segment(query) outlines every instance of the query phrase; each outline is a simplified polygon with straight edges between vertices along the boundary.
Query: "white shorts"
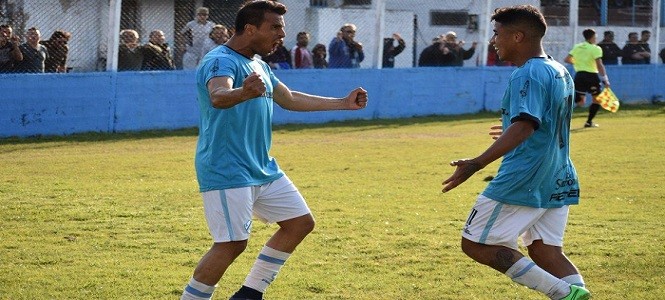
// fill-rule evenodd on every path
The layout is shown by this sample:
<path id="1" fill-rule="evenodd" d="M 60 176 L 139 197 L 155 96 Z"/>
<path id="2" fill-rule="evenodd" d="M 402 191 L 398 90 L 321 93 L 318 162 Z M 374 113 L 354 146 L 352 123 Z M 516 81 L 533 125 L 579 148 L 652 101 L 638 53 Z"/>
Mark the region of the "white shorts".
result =
<path id="1" fill-rule="evenodd" d="M 568 216 L 569 206 L 564 206 L 560 208 L 538 208 L 505 204 L 480 195 L 471 211 L 462 231 L 462 237 L 477 243 L 489 245 L 499 245 L 518 250 L 517 240 L 521 235 L 524 246 L 528 246 L 536 240 L 542 240 L 544 244 L 563 247 L 563 238 Z"/>
<path id="2" fill-rule="evenodd" d="M 248 239 L 251 231 L 252 221 L 252 214 L 267 223 L 279 222 L 310 214 L 310 210 L 301 194 L 287 176 L 284 176 L 272 182 L 263 185 L 229 189 L 208 191 L 202 193 L 205 215 L 209 230 L 214 242 L 242 241 Z"/>

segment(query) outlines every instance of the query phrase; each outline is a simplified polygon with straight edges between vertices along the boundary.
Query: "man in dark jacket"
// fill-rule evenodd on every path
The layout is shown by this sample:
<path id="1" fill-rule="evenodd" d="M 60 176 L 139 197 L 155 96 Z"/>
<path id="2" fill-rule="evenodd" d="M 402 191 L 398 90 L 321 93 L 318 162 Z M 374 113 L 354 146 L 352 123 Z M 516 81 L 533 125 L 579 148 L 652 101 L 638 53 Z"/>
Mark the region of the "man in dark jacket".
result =
<path id="1" fill-rule="evenodd" d="M 393 33 L 392 38 L 384 38 L 383 60 L 382 67 L 385 68 L 394 68 L 395 57 L 401 53 L 405 48 L 406 45 L 404 40 L 402 38 L 398 33 Z M 394 41 L 398 42 L 397 46 L 394 45 Z"/>
<path id="2" fill-rule="evenodd" d="M 155 30 L 150 33 L 148 43 L 144 45 L 143 50 L 144 56 L 143 61 L 142 70 L 173 70 L 175 69 L 168 44 L 165 41 L 165 36 L 163 32 L 159 30 Z"/>
<path id="3" fill-rule="evenodd" d="M 622 51 L 620 47 L 614 42 L 614 31 L 605 31 L 603 40 L 597 44 L 601 48 L 603 52 L 602 61 L 604 65 L 618 65 L 618 57 L 622 57 Z"/>

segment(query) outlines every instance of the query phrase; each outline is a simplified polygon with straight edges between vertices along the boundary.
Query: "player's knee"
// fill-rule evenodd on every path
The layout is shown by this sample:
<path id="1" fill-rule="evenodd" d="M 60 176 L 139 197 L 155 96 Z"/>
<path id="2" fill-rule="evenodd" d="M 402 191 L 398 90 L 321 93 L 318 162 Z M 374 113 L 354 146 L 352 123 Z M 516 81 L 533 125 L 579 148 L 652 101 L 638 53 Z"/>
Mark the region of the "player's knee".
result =
<path id="1" fill-rule="evenodd" d="M 536 262 L 554 261 L 564 255 L 561 247 L 553 246 L 544 244 L 541 240 L 537 240 L 527 247 L 530 258 Z"/>
<path id="2" fill-rule="evenodd" d="M 216 252 L 228 254 L 233 257 L 237 257 L 244 252 L 248 244 L 247 240 L 240 241 L 234 241 L 219 243 L 214 243 L 209 252 L 218 253 Z"/>
<path id="3" fill-rule="evenodd" d="M 315 226 L 315 222 L 311 214 L 309 214 L 281 223 L 280 225 L 284 230 L 292 235 L 296 236 L 300 236 L 304 237 L 313 231 Z"/>
<path id="4" fill-rule="evenodd" d="M 306 235 L 310 233 L 314 230 L 316 221 L 310 216 L 310 217 L 303 220 L 301 229 L 303 234 Z"/>

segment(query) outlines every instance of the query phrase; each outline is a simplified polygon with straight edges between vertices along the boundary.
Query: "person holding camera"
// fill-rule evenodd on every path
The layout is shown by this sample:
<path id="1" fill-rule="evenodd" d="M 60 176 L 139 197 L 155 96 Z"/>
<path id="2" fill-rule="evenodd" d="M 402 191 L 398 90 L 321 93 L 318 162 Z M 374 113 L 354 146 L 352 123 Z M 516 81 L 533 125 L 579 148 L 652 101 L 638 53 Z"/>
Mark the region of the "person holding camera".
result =
<path id="1" fill-rule="evenodd" d="M 0 27 L 0 73 L 6 73 L 13 72 L 15 64 L 23 60 L 23 56 L 21 51 L 19 48 L 20 44 L 20 40 L 18 36 L 13 35 L 13 30 L 10 25 L 2 24 Z"/>
<path id="2" fill-rule="evenodd" d="M 464 66 L 464 60 L 469 60 L 475 53 L 475 49 L 478 42 L 473 42 L 471 47 L 467 51 L 463 48 L 465 41 L 458 41 L 456 33 L 452 31 L 445 34 L 444 41 L 443 53 L 445 59 L 443 63 L 444 66 Z"/>
<path id="3" fill-rule="evenodd" d="M 363 47 L 361 43 L 355 41 L 356 25 L 348 23 L 343 25 L 335 38 L 333 38 L 329 45 L 329 68 L 359 68 L 361 63 L 364 59 L 365 56 L 363 51 Z"/>
<path id="4" fill-rule="evenodd" d="M 402 37 L 397 33 L 393 33 L 391 38 L 384 38 L 383 60 L 382 67 L 385 68 L 394 68 L 395 58 L 398 55 L 405 49 L 406 44 Z M 398 42 L 397 46 L 394 45 L 394 41 Z"/>

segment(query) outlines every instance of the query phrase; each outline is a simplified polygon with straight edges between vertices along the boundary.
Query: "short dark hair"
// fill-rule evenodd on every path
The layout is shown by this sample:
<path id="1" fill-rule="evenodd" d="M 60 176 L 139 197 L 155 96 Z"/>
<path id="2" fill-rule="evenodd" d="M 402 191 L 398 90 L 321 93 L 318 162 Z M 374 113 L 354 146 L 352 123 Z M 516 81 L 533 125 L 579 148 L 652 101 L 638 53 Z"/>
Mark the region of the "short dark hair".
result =
<path id="1" fill-rule="evenodd" d="M 589 28 L 588 28 L 583 31 L 583 35 L 586 41 L 590 39 L 596 35 L 596 33 L 593 29 Z"/>
<path id="2" fill-rule="evenodd" d="M 64 38 L 68 41 L 71 37 L 71 33 L 67 32 L 63 30 L 57 30 L 53 32 L 50 38 L 52 40 L 58 39 L 60 38 Z"/>
<path id="3" fill-rule="evenodd" d="M 605 31 L 604 34 L 604 36 L 614 36 L 614 32 L 612 31 Z"/>
<path id="4" fill-rule="evenodd" d="M 260 27 L 265 18 L 265 13 L 270 12 L 281 15 L 285 14 L 287 10 L 285 5 L 273 0 L 255 0 L 253 1 L 248 1 L 241 7 L 236 16 L 235 25 L 236 33 L 241 34 L 244 32 L 244 27 L 249 24 Z"/>
<path id="5" fill-rule="evenodd" d="M 524 31 L 529 31 L 538 38 L 542 38 L 546 34 L 547 25 L 544 17 L 540 11 L 535 7 L 531 5 L 518 5 L 509 7 L 497 8 L 491 18 L 491 21 L 495 21 L 508 26 L 515 25 L 520 26 Z"/>
<path id="6" fill-rule="evenodd" d="M 642 36 L 643 35 L 646 34 L 650 34 L 652 33 L 648 30 L 645 30 L 641 31 Z"/>

